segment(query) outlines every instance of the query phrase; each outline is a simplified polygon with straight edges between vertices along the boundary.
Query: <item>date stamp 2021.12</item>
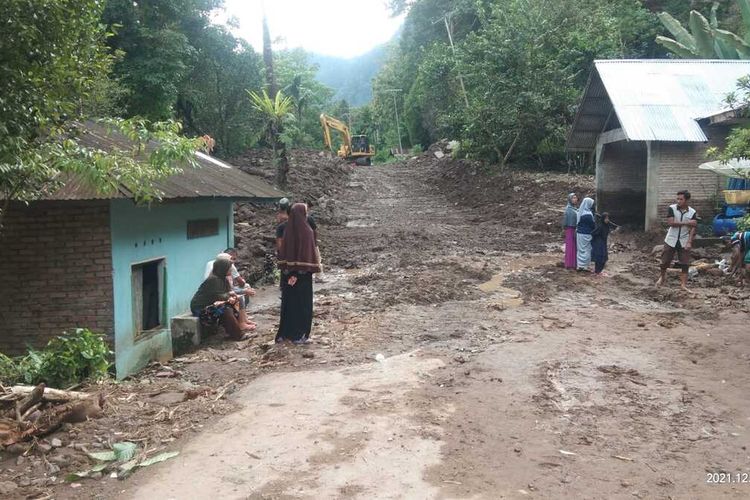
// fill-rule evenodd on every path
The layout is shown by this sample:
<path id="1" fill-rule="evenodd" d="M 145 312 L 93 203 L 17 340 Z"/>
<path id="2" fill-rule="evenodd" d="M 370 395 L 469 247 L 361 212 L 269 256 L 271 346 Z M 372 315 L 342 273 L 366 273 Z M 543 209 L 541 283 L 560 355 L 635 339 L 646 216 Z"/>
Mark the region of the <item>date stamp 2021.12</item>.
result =
<path id="1" fill-rule="evenodd" d="M 706 484 L 746 484 L 750 485 L 750 472 L 706 472 Z"/>

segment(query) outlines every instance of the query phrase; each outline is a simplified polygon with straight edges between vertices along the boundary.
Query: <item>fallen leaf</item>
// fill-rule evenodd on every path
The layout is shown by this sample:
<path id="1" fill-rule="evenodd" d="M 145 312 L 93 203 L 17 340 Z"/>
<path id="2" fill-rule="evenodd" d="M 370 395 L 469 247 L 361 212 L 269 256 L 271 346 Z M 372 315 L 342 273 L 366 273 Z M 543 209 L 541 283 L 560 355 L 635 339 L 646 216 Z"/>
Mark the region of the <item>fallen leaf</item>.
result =
<path id="1" fill-rule="evenodd" d="M 137 467 L 146 467 L 158 463 L 168 460 L 175 457 L 179 455 L 179 452 L 165 452 L 154 456 L 139 463 Z"/>
<path id="2" fill-rule="evenodd" d="M 127 461 L 133 458 L 137 449 L 137 444 L 130 442 L 119 442 L 113 444 L 112 448 L 117 460 L 120 461 Z"/>
<path id="3" fill-rule="evenodd" d="M 116 455 L 114 451 L 107 451 L 103 452 L 91 452 L 87 455 L 96 460 L 101 461 L 107 462 L 109 461 L 113 461 L 117 459 Z"/>

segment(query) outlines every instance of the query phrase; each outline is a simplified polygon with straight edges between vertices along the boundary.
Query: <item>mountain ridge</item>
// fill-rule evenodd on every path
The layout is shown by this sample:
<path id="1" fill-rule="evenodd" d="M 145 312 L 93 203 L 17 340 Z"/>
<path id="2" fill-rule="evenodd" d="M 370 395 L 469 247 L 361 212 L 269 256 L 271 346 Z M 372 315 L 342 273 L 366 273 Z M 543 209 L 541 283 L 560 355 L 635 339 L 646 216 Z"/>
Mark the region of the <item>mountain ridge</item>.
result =
<path id="1" fill-rule="evenodd" d="M 372 88 L 371 81 L 381 69 L 385 61 L 387 44 L 382 44 L 362 55 L 352 58 L 344 58 L 313 53 L 309 53 L 310 61 L 318 66 L 317 80 L 330 87 L 336 92 L 333 99 L 340 100 L 346 100 L 350 106 L 361 106 L 369 103 L 372 98 Z"/>

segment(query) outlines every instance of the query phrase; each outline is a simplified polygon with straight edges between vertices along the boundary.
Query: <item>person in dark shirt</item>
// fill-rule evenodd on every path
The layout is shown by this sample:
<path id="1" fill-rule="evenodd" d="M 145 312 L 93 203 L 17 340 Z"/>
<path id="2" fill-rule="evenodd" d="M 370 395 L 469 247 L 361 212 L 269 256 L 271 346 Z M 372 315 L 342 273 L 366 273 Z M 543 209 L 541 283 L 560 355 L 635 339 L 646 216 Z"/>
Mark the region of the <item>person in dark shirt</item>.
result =
<path id="1" fill-rule="evenodd" d="M 596 214 L 597 223 L 592 235 L 592 259 L 595 264 L 595 276 L 607 276 L 604 272 L 604 268 L 608 260 L 608 237 L 611 230 L 617 227 L 610 222 L 608 213 Z"/>
<path id="2" fill-rule="evenodd" d="M 190 303 L 190 308 L 193 315 L 198 317 L 202 325 L 221 325 L 232 340 L 247 340 L 250 336 L 243 333 L 239 320 L 239 312 L 237 308 L 238 296 L 232 291 L 228 280 L 231 276 L 230 269 L 232 265 L 231 260 L 224 258 L 218 258 L 213 262 L 211 274 L 203 282 L 193 296 Z"/>
<path id="3" fill-rule="evenodd" d="M 744 286 L 746 280 L 750 280 L 750 231 L 741 231 L 733 234 L 729 242 L 732 250 L 729 271 L 729 275 L 737 278 L 737 285 Z"/>

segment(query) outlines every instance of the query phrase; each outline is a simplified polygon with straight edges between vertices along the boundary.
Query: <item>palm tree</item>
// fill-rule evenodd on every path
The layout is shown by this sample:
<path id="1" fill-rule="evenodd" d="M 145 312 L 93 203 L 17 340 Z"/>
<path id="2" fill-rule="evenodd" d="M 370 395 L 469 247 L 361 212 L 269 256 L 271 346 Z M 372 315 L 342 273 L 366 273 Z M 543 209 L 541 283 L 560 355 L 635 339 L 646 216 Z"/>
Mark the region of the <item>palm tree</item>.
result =
<path id="1" fill-rule="evenodd" d="M 266 137 L 272 147 L 274 162 L 276 169 L 276 184 L 281 188 L 285 188 L 287 184 L 287 176 L 289 169 L 289 163 L 285 144 L 282 138 L 284 120 L 294 107 L 293 100 L 289 97 L 284 96 L 282 91 L 277 92 L 274 98 L 270 97 L 267 91 L 263 90 L 261 95 L 252 91 L 248 91 L 252 105 L 264 117 Z"/>

